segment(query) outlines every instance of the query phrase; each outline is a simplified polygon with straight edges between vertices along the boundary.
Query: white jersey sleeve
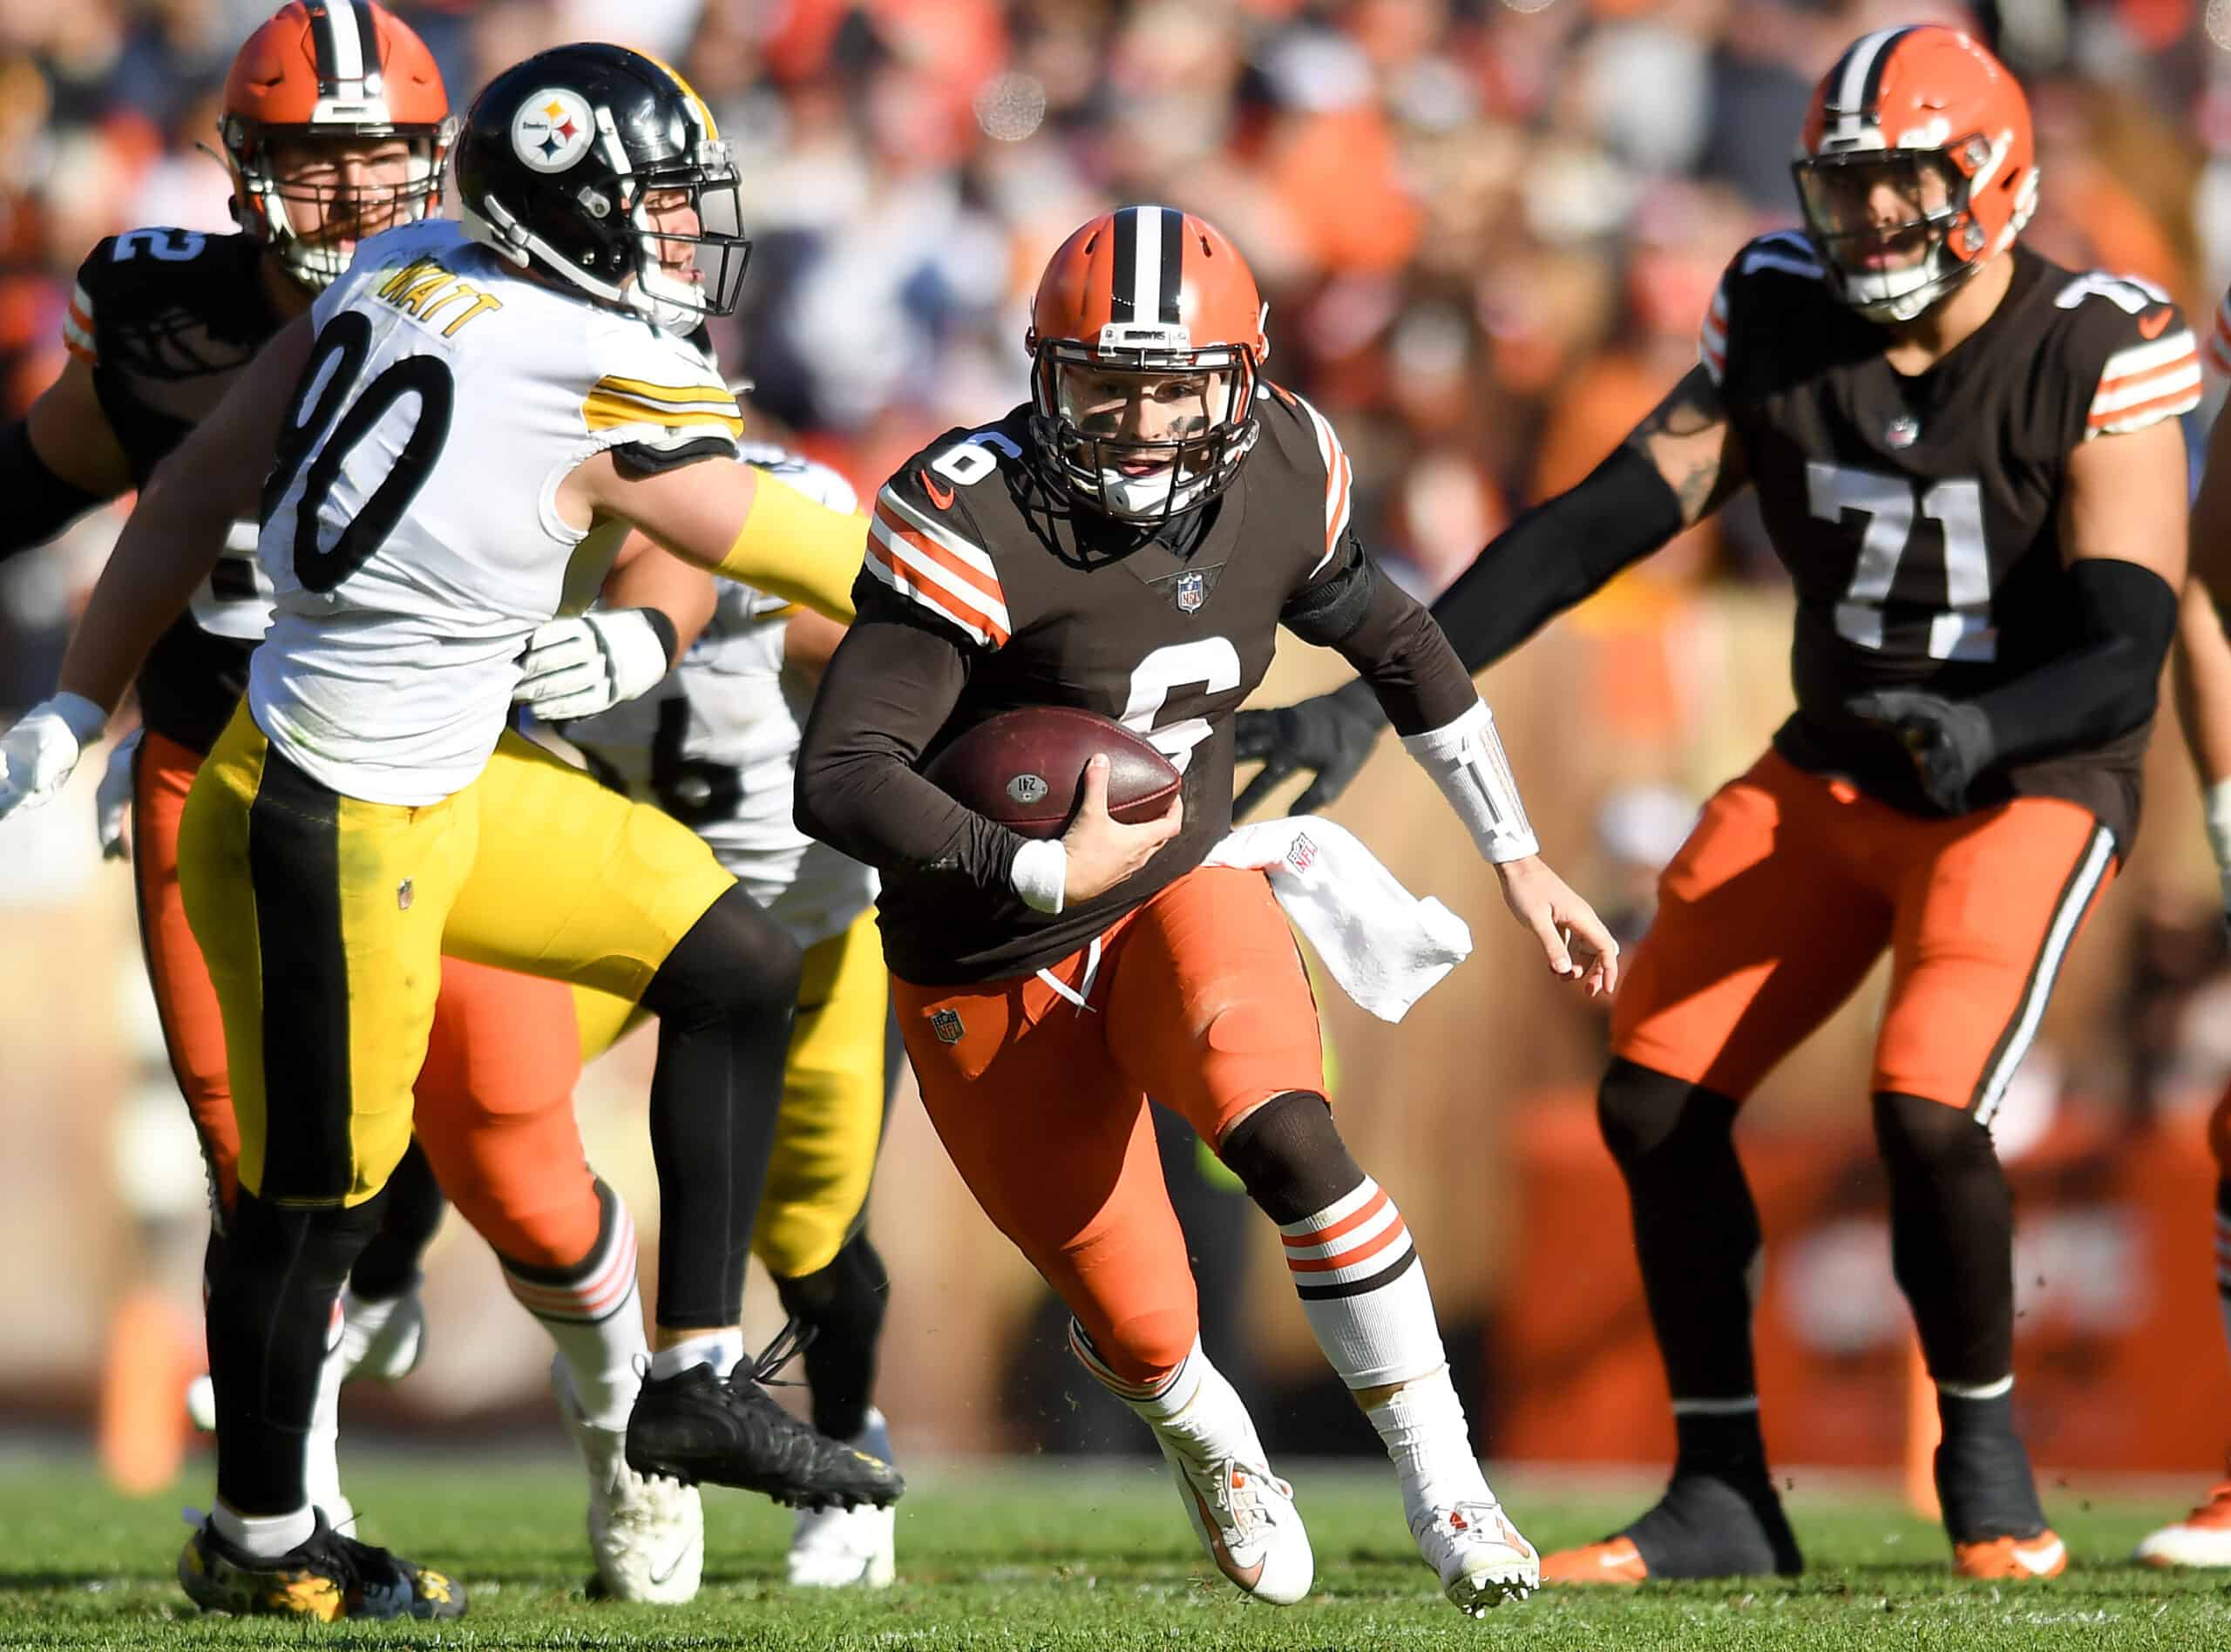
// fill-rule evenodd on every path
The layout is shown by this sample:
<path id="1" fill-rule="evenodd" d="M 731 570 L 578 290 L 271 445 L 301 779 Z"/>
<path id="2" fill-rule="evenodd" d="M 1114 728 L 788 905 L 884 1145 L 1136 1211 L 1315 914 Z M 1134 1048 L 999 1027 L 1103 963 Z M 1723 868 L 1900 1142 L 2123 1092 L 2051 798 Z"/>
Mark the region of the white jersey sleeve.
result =
<path id="1" fill-rule="evenodd" d="M 476 778 L 505 723 L 525 639 L 559 609 L 569 576 L 594 586 L 621 538 L 617 523 L 587 534 L 557 513 L 557 491 L 573 468 L 606 449 L 645 469 L 735 454 L 742 416 L 709 362 L 683 341 L 518 273 L 444 220 L 405 227 L 370 240 L 313 310 L 317 338 L 268 483 L 259 556 L 274 585 L 275 621 L 251 667 L 250 701 L 261 728 L 291 761 L 336 792 L 376 802 L 417 806 L 440 800 Z"/>
<path id="2" fill-rule="evenodd" d="M 607 781 L 660 805 L 697 831 L 743 886 L 804 947 L 841 931 L 875 901 L 878 884 L 872 870 L 798 831 L 792 821 L 797 755 L 811 698 L 810 687 L 785 668 L 784 640 L 794 604 L 724 580 L 713 618 L 675 672 L 653 694 L 565 727 L 563 733 Z M 838 472 L 769 444 L 746 443 L 741 456 L 828 507 L 850 513 L 858 508 L 856 492 Z"/>

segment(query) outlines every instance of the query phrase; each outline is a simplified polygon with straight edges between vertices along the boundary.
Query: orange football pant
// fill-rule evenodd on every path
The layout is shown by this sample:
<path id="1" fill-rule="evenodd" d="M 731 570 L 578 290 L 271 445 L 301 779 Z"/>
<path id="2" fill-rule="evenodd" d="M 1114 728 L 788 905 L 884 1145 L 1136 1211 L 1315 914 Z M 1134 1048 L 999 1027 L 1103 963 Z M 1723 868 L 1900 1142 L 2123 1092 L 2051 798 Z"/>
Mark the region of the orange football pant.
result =
<path id="1" fill-rule="evenodd" d="M 598 1237 L 601 1213 L 572 1111 L 572 1089 L 580 1066 L 571 986 L 445 958 L 436 1017 L 416 1093 L 415 1131 L 443 1189 L 467 1221 L 506 1259 L 536 1268 L 568 1269 L 586 1259 Z M 179 884 L 177 843 L 180 818 L 201 759 L 194 751 L 151 731 L 144 735 L 135 765 L 132 856 L 146 962 L 173 1069 L 192 1114 L 214 1185 L 226 1209 L 236 1196 L 239 1145 L 219 1002 L 186 919 Z"/>
<path id="2" fill-rule="evenodd" d="M 926 986 L 893 978 L 894 1004 L 926 1111 L 958 1170 L 988 1216 L 1017 1245 L 1070 1309 L 1106 1364 L 1126 1382 L 1151 1386 L 1184 1359 L 1197 1334 L 1197 1305 L 1184 1242 L 1163 1179 L 1147 1101 L 1149 1095 L 1179 1114 L 1212 1146 L 1233 1123 L 1279 1093 L 1325 1091 L 1315 1002 L 1294 940 L 1261 872 L 1203 868 L 1180 877 L 1114 924 L 1088 947 L 1034 975 L 960 986 Z"/>
<path id="3" fill-rule="evenodd" d="M 1739 1100 L 1851 995 L 1887 946 L 1893 958 L 1890 987 L 1875 1053 L 1871 1087 L 1970 1108 L 1987 1124 L 2035 1033 L 2063 960 L 2117 864 L 2113 837 L 2087 809 L 2058 798 L 2024 797 L 1956 819 L 1922 820 L 1875 801 L 1845 781 L 1805 774 L 1771 751 L 1715 795 L 1660 881 L 1658 913 L 1631 963 L 1613 1009 L 1613 1053 L 1628 1060 Z"/>

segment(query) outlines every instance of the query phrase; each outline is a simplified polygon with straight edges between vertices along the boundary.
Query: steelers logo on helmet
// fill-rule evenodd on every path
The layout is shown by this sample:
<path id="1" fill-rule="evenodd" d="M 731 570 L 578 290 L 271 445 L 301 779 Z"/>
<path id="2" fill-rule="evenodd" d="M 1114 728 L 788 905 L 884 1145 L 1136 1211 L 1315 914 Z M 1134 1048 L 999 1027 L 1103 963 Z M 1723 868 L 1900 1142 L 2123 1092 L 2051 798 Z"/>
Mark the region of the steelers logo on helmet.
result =
<path id="1" fill-rule="evenodd" d="M 512 124 L 512 146 L 520 161 L 538 173 L 554 173 L 570 169 L 587 153 L 595 138 L 595 118 L 583 97 L 565 88 L 546 88 L 532 94 L 520 104 Z"/>

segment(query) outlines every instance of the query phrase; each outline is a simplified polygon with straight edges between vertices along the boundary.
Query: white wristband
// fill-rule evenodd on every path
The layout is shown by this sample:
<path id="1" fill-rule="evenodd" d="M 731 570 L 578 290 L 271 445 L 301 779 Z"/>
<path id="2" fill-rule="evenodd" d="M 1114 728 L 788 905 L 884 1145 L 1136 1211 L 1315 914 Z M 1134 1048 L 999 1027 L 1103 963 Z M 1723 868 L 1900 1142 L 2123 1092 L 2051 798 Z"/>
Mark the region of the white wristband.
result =
<path id="1" fill-rule="evenodd" d="M 1537 855 L 1539 843 L 1528 820 L 1509 765 L 1485 702 L 1477 701 L 1461 716 L 1440 728 L 1402 737 L 1405 748 L 1431 775 L 1488 862 L 1498 864 Z"/>
<path id="2" fill-rule="evenodd" d="M 1018 896 L 1034 911 L 1055 915 L 1063 910 L 1066 880 L 1066 848 L 1059 839 L 1034 839 L 1026 841 L 1018 851 L 1011 867 L 1010 882 Z"/>

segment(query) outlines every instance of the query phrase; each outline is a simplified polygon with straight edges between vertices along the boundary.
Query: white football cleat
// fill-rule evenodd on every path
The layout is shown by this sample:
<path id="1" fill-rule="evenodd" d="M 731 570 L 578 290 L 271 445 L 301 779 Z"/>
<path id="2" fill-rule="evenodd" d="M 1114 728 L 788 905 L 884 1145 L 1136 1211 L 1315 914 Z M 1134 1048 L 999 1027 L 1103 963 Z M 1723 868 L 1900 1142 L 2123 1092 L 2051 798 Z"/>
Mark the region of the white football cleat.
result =
<path id="1" fill-rule="evenodd" d="M 1251 1598 L 1278 1605 L 1293 1605 L 1306 1596 L 1313 1579 L 1313 1554 L 1289 1485 L 1271 1473 L 1265 1463 L 1249 1464 L 1230 1455 L 1195 1459 L 1180 1452 L 1190 1441 L 1175 1442 L 1156 1430 L 1157 1443 L 1172 1470 L 1189 1516 L 1206 1553 L 1223 1574 Z"/>
<path id="2" fill-rule="evenodd" d="M 587 1530 L 599 1582 L 607 1595 L 627 1602 L 681 1605 L 695 1598 L 702 1580 L 704 1540 L 702 1503 L 696 1488 L 662 1476 L 643 1476 L 628 1466 L 625 1457 L 626 1429 L 599 1428 L 582 1416 L 560 1358 L 553 1360 L 552 1381 L 566 1425 L 582 1455 L 588 1472 Z"/>
<path id="3" fill-rule="evenodd" d="M 2207 1500 L 2181 1520 L 2152 1533 L 2139 1544 L 2133 1559 L 2154 1567 L 2231 1567 L 2231 1479 L 2214 1486 Z"/>
<path id="4" fill-rule="evenodd" d="M 885 1589 L 895 1581 L 895 1507 L 862 1505 L 852 1508 L 802 1509 L 798 1513 L 786 1561 L 786 1581 L 797 1588 Z M 886 1419 L 871 1406 L 860 1434 L 845 1443 L 885 1462 L 893 1461 Z"/>
<path id="5" fill-rule="evenodd" d="M 352 1316 L 343 1310 L 342 1337 L 331 1357 L 339 1363 L 342 1382 L 366 1379 L 393 1383 L 408 1375 L 417 1364 L 424 1353 L 424 1315 L 419 1286 L 415 1283 L 394 1302 L 374 1304 L 381 1312 Z M 353 1303 L 355 1298 L 344 1296 L 343 1303 Z"/>
<path id="6" fill-rule="evenodd" d="M 1540 1585 L 1540 1561 L 1536 1550 L 1515 1529 L 1498 1503 L 1491 1500 L 1439 1506 L 1414 1517 L 1413 1533 L 1423 1559 L 1436 1573 L 1449 1600 L 1469 1616 L 1480 1616 L 1505 1600 L 1522 1601 Z"/>

